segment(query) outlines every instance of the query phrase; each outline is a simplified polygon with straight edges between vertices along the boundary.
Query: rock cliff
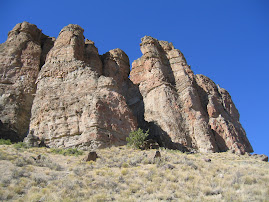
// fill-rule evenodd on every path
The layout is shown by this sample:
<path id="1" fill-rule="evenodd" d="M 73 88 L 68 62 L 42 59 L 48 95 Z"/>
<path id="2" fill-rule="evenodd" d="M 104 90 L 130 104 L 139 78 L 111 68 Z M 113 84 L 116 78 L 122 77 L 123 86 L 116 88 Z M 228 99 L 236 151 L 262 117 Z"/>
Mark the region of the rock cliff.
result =
<path id="1" fill-rule="evenodd" d="M 183 54 L 170 43 L 145 36 L 140 45 L 143 56 L 134 62 L 130 73 L 129 57 L 120 49 L 111 50 L 101 56 L 92 41 L 84 39 L 83 30 L 80 26 L 71 24 L 63 28 L 56 39 L 45 35 L 36 26 L 29 23 L 23 22 L 15 26 L 13 30 L 9 33 L 7 41 L 0 46 L 0 71 L 1 75 L 0 86 L 0 137 L 5 138 L 21 139 L 27 135 L 26 141 L 36 146 L 42 142 L 50 147 L 76 147 L 84 149 L 91 149 L 126 144 L 126 138 L 129 132 L 138 128 L 150 129 L 150 138 L 155 139 L 161 146 L 185 151 L 194 149 L 203 152 L 215 152 L 233 150 L 238 153 L 252 152 L 252 148 L 239 121 L 239 114 L 232 101 L 228 92 L 203 75 L 195 75 L 187 64 Z"/>
<path id="2" fill-rule="evenodd" d="M 104 64 L 99 56 L 98 51 L 93 42 L 88 40 L 84 41 L 83 30 L 79 25 L 68 25 L 62 29 L 53 47 L 50 51 L 36 81 L 37 85 L 36 95 L 33 103 L 31 120 L 29 129 L 31 136 L 37 137 L 44 140 L 46 145 L 52 147 L 78 147 L 84 149 L 98 148 L 112 145 L 121 145 L 126 144 L 126 137 L 130 131 L 135 130 L 137 126 L 136 120 L 128 106 L 119 86 L 121 81 L 128 79 L 129 67 L 129 60 L 126 54 L 122 51 L 118 49 L 109 52 L 103 56 Z M 113 79 L 117 73 L 119 80 Z M 106 76 L 102 75 L 103 71 Z M 118 68 L 116 72 L 114 68 Z"/>
<path id="3" fill-rule="evenodd" d="M 25 22 L 16 25 L 8 34 L 8 37 L 6 42 L 0 45 L 0 114 L 1 120 L 6 129 L 4 134 L 1 136 L 9 136 L 13 140 L 22 139 L 28 132 L 32 104 L 36 87 L 35 82 L 39 72 L 40 66 L 40 58 L 42 54 L 41 43 L 42 32 L 34 25 Z"/>
<path id="4" fill-rule="evenodd" d="M 148 36 L 144 36 L 140 45 L 143 56 L 137 60 L 133 62 L 130 77 L 131 81 L 138 86 L 143 97 L 145 121 L 152 123 L 151 127 L 155 135 L 164 146 L 178 149 L 191 148 L 203 152 L 215 152 L 233 150 L 238 153 L 252 152 L 252 148 L 246 137 L 246 134 L 239 121 L 239 114 L 232 101 L 230 96 L 226 90 L 216 86 L 214 82 L 202 75 L 195 75 L 187 64 L 186 60 L 181 52 L 175 48 L 172 44 L 165 41 L 160 41 Z"/>

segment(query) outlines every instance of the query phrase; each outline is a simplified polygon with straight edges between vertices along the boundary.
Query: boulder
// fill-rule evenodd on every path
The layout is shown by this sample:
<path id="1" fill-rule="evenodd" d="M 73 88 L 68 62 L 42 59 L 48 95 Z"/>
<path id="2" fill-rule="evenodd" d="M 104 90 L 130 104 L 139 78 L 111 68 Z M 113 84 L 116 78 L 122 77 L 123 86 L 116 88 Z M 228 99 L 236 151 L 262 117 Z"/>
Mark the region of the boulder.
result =
<path id="1" fill-rule="evenodd" d="M 144 141 L 144 143 L 140 149 L 144 150 L 151 149 L 159 149 L 159 145 L 156 141 L 152 139 L 147 139 L 149 140 Z"/>
<path id="2" fill-rule="evenodd" d="M 160 151 L 156 151 L 155 156 L 154 154 L 154 159 L 159 158 L 161 158 L 161 154 Z"/>
<path id="3" fill-rule="evenodd" d="M 89 152 L 84 159 L 84 161 L 96 161 L 97 158 L 99 158 L 96 152 L 94 151 L 90 152 Z"/>

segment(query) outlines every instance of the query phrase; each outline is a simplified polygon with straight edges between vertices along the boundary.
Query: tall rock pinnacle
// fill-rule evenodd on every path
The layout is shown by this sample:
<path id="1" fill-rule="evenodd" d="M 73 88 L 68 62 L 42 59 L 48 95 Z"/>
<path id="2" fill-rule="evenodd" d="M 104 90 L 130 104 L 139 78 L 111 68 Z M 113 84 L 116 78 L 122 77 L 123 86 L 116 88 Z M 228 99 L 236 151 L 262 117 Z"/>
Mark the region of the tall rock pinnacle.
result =
<path id="1" fill-rule="evenodd" d="M 106 77 L 101 75 L 103 67 L 98 52 L 93 43 L 88 40 L 84 43 L 83 29 L 77 25 L 72 24 L 63 28 L 58 37 L 53 48 L 49 51 L 46 61 L 41 70 L 37 82 L 37 89 L 36 94 L 32 108 L 32 114 L 30 126 L 30 134 L 44 140 L 47 145 L 51 147 L 78 147 L 82 149 L 90 149 L 104 147 L 112 145 L 121 145 L 126 144 L 126 138 L 131 130 L 136 130 L 136 120 L 127 105 L 125 99 L 112 77 Z M 124 76 L 128 78 L 128 74 Z M 104 68 L 109 70 L 109 67 Z"/>
<path id="2" fill-rule="evenodd" d="M 149 36 L 143 37 L 141 45 L 142 57 L 133 62 L 131 73 L 128 56 L 121 50 L 116 48 L 100 56 L 93 41 L 84 38 L 83 29 L 78 25 L 71 24 L 63 28 L 56 39 L 45 35 L 36 26 L 29 23 L 23 22 L 15 26 L 13 30 L 9 32 L 7 41 L 0 45 L 0 138 L 8 138 L 14 141 L 22 139 L 27 135 L 25 141 L 37 146 L 41 142 L 50 147 L 60 147 L 67 148 L 74 147 L 88 150 L 116 145 L 126 145 L 126 138 L 131 131 L 135 130 L 139 127 L 145 130 L 150 129 L 150 138 L 154 139 L 163 147 L 185 151 L 194 149 L 203 152 L 219 152 L 231 150 L 241 154 L 253 151 L 239 120 L 239 114 L 228 92 L 203 75 L 195 75 L 188 65 L 182 53 L 170 43 L 165 41 L 159 41 Z"/>
<path id="3" fill-rule="evenodd" d="M 202 152 L 213 152 L 224 151 L 232 149 L 239 153 L 251 152 L 252 149 L 247 139 L 244 131 L 238 120 L 239 116 L 237 111 L 228 93 L 224 89 L 218 88 L 212 81 L 201 75 L 194 75 L 181 52 L 174 48 L 172 44 L 165 41 L 160 41 L 148 36 L 144 36 L 140 45 L 143 56 L 137 60 L 133 62 L 130 78 L 135 84 L 137 84 L 142 95 L 145 108 L 144 116 L 146 121 L 153 124 L 152 129 L 163 143 L 166 147 L 177 148 L 183 147 L 196 149 Z M 224 120 L 228 121 L 227 124 Z"/>

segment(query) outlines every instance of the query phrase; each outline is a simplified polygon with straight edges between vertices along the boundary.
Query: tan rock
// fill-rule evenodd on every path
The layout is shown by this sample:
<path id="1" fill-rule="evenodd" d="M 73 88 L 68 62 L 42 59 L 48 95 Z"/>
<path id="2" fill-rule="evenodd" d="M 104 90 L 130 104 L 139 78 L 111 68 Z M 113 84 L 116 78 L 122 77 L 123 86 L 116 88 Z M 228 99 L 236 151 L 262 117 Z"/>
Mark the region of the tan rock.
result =
<path id="1" fill-rule="evenodd" d="M 115 145 L 124 145 L 129 132 L 139 127 L 145 130 L 150 129 L 149 139 L 154 139 L 159 146 L 186 151 L 216 152 L 230 150 L 240 154 L 253 151 L 253 150 L 239 121 L 239 114 L 228 92 L 203 75 L 195 75 L 189 67 L 183 54 L 170 43 L 145 36 L 140 45 L 143 56 L 137 60 L 133 62 L 131 74 L 128 56 L 120 49 L 111 50 L 100 56 L 94 42 L 88 39 L 84 40 L 83 30 L 80 26 L 71 24 L 62 29 L 57 39 L 44 35 L 36 26 L 29 23 L 24 22 L 15 26 L 13 30 L 9 32 L 7 41 L 0 46 L 0 138 L 9 138 L 14 141 L 23 138 L 29 132 L 25 142 L 37 146 L 41 144 L 51 147 L 77 147 L 88 150 Z"/>
<path id="2" fill-rule="evenodd" d="M 141 49 L 143 56 L 139 59 L 133 62 L 130 78 L 134 83 L 139 85 L 139 88 L 142 95 L 145 107 L 145 112 L 144 116 L 146 121 L 156 123 L 158 129 L 153 129 L 154 131 L 159 130 L 158 132 L 162 142 L 165 141 L 165 146 L 182 148 L 183 147 L 195 148 L 201 151 L 217 151 L 215 145 L 213 134 L 208 126 L 205 115 L 207 114 L 202 109 L 197 91 L 193 86 L 193 74 L 187 65 L 184 57 L 180 51 L 175 49 L 171 43 L 157 40 L 151 37 L 142 37 Z"/>
<path id="3" fill-rule="evenodd" d="M 189 148 L 196 149 L 202 152 L 210 152 L 225 151 L 229 149 L 233 149 L 240 153 L 252 150 L 251 146 L 248 141 L 244 130 L 239 122 L 239 114 L 233 103 L 229 94 L 224 89 L 218 88 L 212 81 L 201 75 L 195 75 L 187 64 L 186 60 L 181 52 L 174 48 L 173 44 L 163 41 L 159 41 L 151 37 L 142 37 L 141 50 L 144 56 L 133 62 L 130 77 L 134 84 L 138 85 L 142 96 L 143 96 L 145 121 L 149 122 L 150 128 L 150 132 L 155 134 L 163 146 L 180 149 Z"/>
<path id="4" fill-rule="evenodd" d="M 136 120 L 128 106 L 124 97 L 119 89 L 115 80 L 111 77 L 100 76 L 103 66 L 93 42 L 87 40 L 85 45 L 84 42 L 83 29 L 76 25 L 67 25 L 60 33 L 53 47 L 48 54 L 45 65 L 41 69 L 37 82 L 37 90 L 32 109 L 32 114 L 30 126 L 30 130 L 33 135 L 45 139 L 46 146 L 55 147 L 78 147 L 82 149 L 92 149 L 114 145 L 122 145 L 126 144 L 126 138 L 131 130 L 135 130 L 137 126 Z M 119 67 L 121 70 L 121 63 Z M 128 80 L 128 73 L 126 76 Z"/>
<path id="5" fill-rule="evenodd" d="M 200 98 L 204 107 L 208 112 L 209 120 L 208 124 L 209 124 L 212 130 L 215 137 L 215 140 L 219 150 L 220 151 L 234 150 L 236 153 L 243 154 L 246 152 L 254 152 L 246 136 L 246 134 L 239 121 L 239 113 L 231 99 L 231 97 L 228 92 L 224 89 L 218 86 L 211 80 L 205 76 L 201 75 L 196 75 L 195 79 L 198 86 Z"/>

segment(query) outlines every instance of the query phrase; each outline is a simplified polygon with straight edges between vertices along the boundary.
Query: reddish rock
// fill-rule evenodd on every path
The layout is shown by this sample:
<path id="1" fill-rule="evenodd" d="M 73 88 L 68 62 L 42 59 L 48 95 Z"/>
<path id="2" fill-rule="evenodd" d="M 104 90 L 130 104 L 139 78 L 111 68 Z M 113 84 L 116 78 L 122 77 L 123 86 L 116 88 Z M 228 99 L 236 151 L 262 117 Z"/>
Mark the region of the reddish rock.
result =
<path id="1" fill-rule="evenodd" d="M 218 86 L 211 80 L 205 76 L 201 75 L 195 75 L 195 79 L 199 90 L 199 95 L 201 99 L 203 107 L 207 109 L 209 120 L 208 124 L 209 124 L 213 132 L 217 146 L 219 151 L 223 151 L 232 150 L 239 154 L 243 154 L 246 152 L 254 152 L 246 136 L 246 134 L 239 121 L 239 114 L 228 92 L 224 89 Z"/>
<path id="2" fill-rule="evenodd" d="M 14 141 L 23 138 L 29 132 L 27 140 L 29 144 L 36 145 L 43 144 L 50 147 L 78 147 L 82 149 L 92 149 L 116 145 L 124 145 L 129 132 L 139 127 L 145 130 L 150 129 L 150 139 L 154 139 L 159 146 L 186 151 L 215 152 L 230 150 L 242 155 L 253 150 L 239 121 L 239 114 L 228 92 L 203 75 L 195 75 L 187 64 L 183 54 L 170 43 L 165 41 L 161 41 L 147 36 L 142 38 L 141 49 L 144 56 L 133 62 L 131 74 L 128 56 L 121 49 L 114 49 L 100 56 L 94 42 L 84 38 L 83 34 L 84 30 L 78 25 L 68 25 L 61 30 L 57 39 L 44 35 L 36 26 L 29 23 L 24 22 L 15 26 L 13 30 L 9 32 L 7 41 L 0 46 L 0 138 L 9 138 Z"/>
<path id="3" fill-rule="evenodd" d="M 126 138 L 131 130 L 135 130 L 137 126 L 136 120 L 128 106 L 125 99 L 120 90 L 115 79 L 101 75 L 103 67 L 102 62 L 98 54 L 98 50 L 94 47 L 94 43 L 88 40 L 84 43 L 83 29 L 77 25 L 67 25 L 60 33 L 53 47 L 48 54 L 44 65 L 41 70 L 37 82 L 37 90 L 32 109 L 32 114 L 30 126 L 30 130 L 33 135 L 45 140 L 45 144 L 51 147 L 78 147 L 82 149 L 94 149 L 114 145 L 122 145 L 126 144 Z M 108 65 L 103 69 L 108 69 L 112 64 Z M 123 69 L 120 62 L 118 68 Z M 125 78 L 128 79 L 128 74 L 124 74 Z M 122 55 L 118 55 L 120 61 Z"/>
<path id="4" fill-rule="evenodd" d="M 141 49 L 143 56 L 139 59 L 133 62 L 130 78 L 135 84 L 139 85 L 139 89 L 143 97 L 145 109 L 144 117 L 147 122 L 151 122 L 156 124 L 154 131 L 157 131 L 158 135 L 162 136 L 160 141 L 165 142 L 164 146 L 179 149 L 182 147 L 193 148 L 199 149 L 201 151 L 218 151 L 214 139 L 213 133 L 207 123 L 208 121 L 204 109 L 202 108 L 198 93 L 193 84 L 194 82 L 194 76 L 187 63 L 182 53 L 178 50 L 174 48 L 172 44 L 164 41 L 159 41 L 151 37 L 147 37 L 142 38 Z"/>
<path id="5" fill-rule="evenodd" d="M 8 37 L 6 42 L 0 45 L 0 118 L 2 123 L 5 124 L 5 133 L 0 133 L 0 138 L 7 137 L 11 139 L 22 139 L 28 131 L 31 113 L 31 108 L 36 88 L 35 82 L 39 72 L 40 66 L 40 57 L 42 52 L 41 47 L 41 31 L 35 25 L 25 22 L 17 24 L 8 34 Z"/>
<path id="6" fill-rule="evenodd" d="M 159 41 L 151 37 L 142 37 L 141 50 L 144 56 L 133 62 L 130 78 L 138 87 L 143 97 L 144 107 L 144 114 L 145 120 L 151 124 L 151 133 L 157 134 L 164 146 L 179 149 L 185 148 L 196 149 L 202 152 L 212 152 L 225 151 L 231 149 L 241 154 L 252 151 L 252 148 L 239 121 L 239 114 L 232 101 L 230 96 L 226 90 L 218 87 L 209 79 L 202 75 L 194 75 L 181 52 L 174 48 L 172 44 L 164 41 Z"/>

